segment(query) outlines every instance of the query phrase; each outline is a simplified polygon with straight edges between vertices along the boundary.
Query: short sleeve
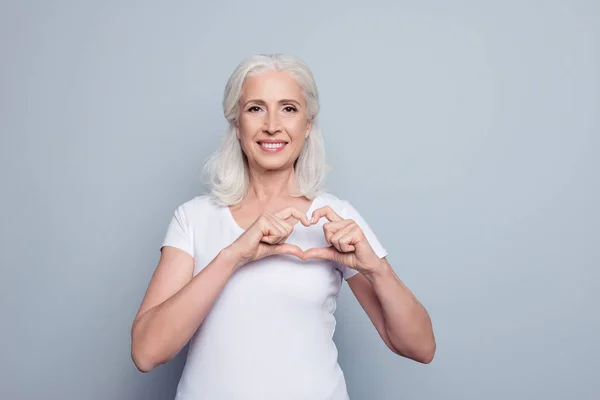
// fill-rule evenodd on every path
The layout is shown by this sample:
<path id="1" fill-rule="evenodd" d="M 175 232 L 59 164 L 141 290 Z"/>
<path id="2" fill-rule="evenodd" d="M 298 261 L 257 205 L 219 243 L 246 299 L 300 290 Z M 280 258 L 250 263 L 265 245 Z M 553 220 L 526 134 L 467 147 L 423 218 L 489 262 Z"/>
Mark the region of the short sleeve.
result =
<path id="1" fill-rule="evenodd" d="M 377 237 L 363 217 L 360 214 L 349 202 L 343 200 L 342 217 L 345 219 L 351 219 L 356 222 L 363 232 L 367 240 L 373 249 L 376 255 L 380 258 L 387 256 L 387 252 Z M 344 279 L 347 280 L 359 272 L 346 266 L 340 264 L 340 268 Z"/>
<path id="2" fill-rule="evenodd" d="M 186 212 L 186 207 L 183 205 L 176 209 L 170 222 L 164 239 L 161 248 L 165 246 L 170 246 L 181 249 L 194 258 L 193 236 L 189 222 L 189 217 Z"/>

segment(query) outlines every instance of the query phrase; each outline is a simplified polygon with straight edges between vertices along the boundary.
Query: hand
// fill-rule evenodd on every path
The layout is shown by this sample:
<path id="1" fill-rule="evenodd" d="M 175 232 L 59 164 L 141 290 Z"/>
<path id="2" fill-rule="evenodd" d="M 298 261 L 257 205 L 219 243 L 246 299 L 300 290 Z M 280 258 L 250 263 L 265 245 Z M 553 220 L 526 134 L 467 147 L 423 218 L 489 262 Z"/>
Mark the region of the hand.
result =
<path id="1" fill-rule="evenodd" d="M 324 248 L 315 248 L 309 249 L 304 252 L 304 259 L 321 258 L 338 262 L 356 270 L 366 275 L 372 272 L 380 266 L 381 261 L 368 242 L 362 230 L 356 222 L 350 219 L 344 219 L 328 206 L 325 206 L 314 211 L 310 223 L 315 224 L 323 217 L 327 218 L 329 222 L 324 224 L 323 227 L 326 241 L 332 246 Z"/>
<path id="2" fill-rule="evenodd" d="M 288 207 L 276 213 L 262 213 L 253 224 L 233 243 L 229 247 L 235 255 L 236 259 L 236 269 L 249 262 L 258 260 L 265 257 L 276 254 L 288 254 L 293 255 L 299 258 L 303 258 L 303 251 L 298 246 L 290 244 L 284 243 L 293 231 L 294 224 L 299 221 L 306 226 L 310 226 L 308 219 L 305 214 L 293 207 Z"/>

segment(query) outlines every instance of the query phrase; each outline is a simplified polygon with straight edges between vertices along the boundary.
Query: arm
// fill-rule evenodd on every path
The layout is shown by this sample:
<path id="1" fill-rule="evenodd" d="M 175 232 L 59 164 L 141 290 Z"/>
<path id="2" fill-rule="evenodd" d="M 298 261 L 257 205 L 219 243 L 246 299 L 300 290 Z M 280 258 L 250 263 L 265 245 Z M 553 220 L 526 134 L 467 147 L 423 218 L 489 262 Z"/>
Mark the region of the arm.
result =
<path id="1" fill-rule="evenodd" d="M 364 275 L 360 273 L 347 280 L 350 288 L 374 325 L 382 339 L 391 350 L 398 354 L 422 363 L 430 363 L 434 356 L 436 348 L 435 339 L 430 318 L 427 311 L 395 273 L 386 258 L 382 258 L 379 266 L 373 267 L 371 272 Z"/>
<path id="2" fill-rule="evenodd" d="M 236 267 L 236 263 L 227 248 L 222 251 L 199 273 L 193 278 L 193 258 L 185 252 L 177 248 L 166 246 L 162 251 L 160 260 L 132 326 L 132 358 L 137 368 L 146 373 L 158 365 L 168 362 L 183 348 L 198 328 Z"/>
<path id="3" fill-rule="evenodd" d="M 167 246 L 163 247 L 160 260 L 133 323 L 131 335 L 132 341 L 131 354 L 136 367 L 143 372 L 149 371 L 158 365 L 168 362 L 182 349 L 199 327 L 228 281 L 232 274 L 246 263 L 274 254 L 290 254 L 301 258 L 302 250 L 298 247 L 284 242 L 294 229 L 289 220 L 301 220 L 304 225 L 309 226 L 306 216 L 296 209 L 288 208 L 274 214 L 263 213 L 234 243 L 220 251 L 218 255 L 194 277 L 194 260 L 188 253 L 175 247 Z"/>
<path id="4" fill-rule="evenodd" d="M 323 216 L 330 221 L 323 226 L 326 241 L 331 245 L 330 247 L 309 249 L 305 251 L 304 258 L 322 258 L 332 260 L 356 270 L 360 272 L 347 280 L 351 289 L 375 326 L 378 332 L 388 347 L 396 353 L 419 362 L 428 363 L 432 361 L 436 348 L 431 322 L 428 313 L 411 292 L 396 275 L 385 257 L 380 258 L 372 248 L 361 226 L 354 219 L 344 219 L 327 205 L 314 211 L 311 221 L 315 222 Z M 364 221 L 357 212 L 353 210 L 353 215 L 370 234 L 371 238 L 376 239 Z"/>

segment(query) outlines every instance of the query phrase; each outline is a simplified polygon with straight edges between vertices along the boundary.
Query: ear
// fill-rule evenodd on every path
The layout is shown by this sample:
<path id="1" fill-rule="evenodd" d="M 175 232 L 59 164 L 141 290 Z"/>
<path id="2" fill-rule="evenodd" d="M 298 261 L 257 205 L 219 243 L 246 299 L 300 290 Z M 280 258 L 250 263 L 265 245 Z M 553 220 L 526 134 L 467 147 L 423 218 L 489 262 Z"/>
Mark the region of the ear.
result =
<path id="1" fill-rule="evenodd" d="M 305 139 L 308 138 L 309 135 L 312 129 L 313 122 L 314 118 L 314 116 L 310 116 L 307 121 L 307 123 L 305 135 Z"/>
<path id="2" fill-rule="evenodd" d="M 240 140 L 239 127 L 239 122 L 236 120 L 234 124 L 235 128 L 235 131 L 237 139 Z"/>

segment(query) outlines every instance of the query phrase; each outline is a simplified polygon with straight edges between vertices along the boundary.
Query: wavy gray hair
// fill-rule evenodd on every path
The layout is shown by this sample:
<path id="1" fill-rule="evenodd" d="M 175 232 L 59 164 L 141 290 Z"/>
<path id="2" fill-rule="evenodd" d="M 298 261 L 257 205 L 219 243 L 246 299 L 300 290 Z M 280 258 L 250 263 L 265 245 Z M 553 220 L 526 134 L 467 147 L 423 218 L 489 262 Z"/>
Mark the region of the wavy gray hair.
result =
<path id="1" fill-rule="evenodd" d="M 229 124 L 224 140 L 220 148 L 211 155 L 204 167 L 205 181 L 210 187 L 211 192 L 221 204 L 234 205 L 241 201 L 248 190 L 249 182 L 247 161 L 236 133 L 236 123 L 239 116 L 239 102 L 243 85 L 247 77 L 270 71 L 284 71 L 290 74 L 298 83 L 301 87 L 306 100 L 308 117 L 313 119 L 311 131 L 299 156 L 295 163 L 295 174 L 298 191 L 297 195 L 306 197 L 312 200 L 320 191 L 323 185 L 327 168 L 325 157 L 323 137 L 317 123 L 317 115 L 320 108 L 318 90 L 312 73 L 308 66 L 301 60 L 295 57 L 281 54 L 264 54 L 252 56 L 242 61 L 232 73 L 225 87 L 223 102 L 224 115 Z"/>

